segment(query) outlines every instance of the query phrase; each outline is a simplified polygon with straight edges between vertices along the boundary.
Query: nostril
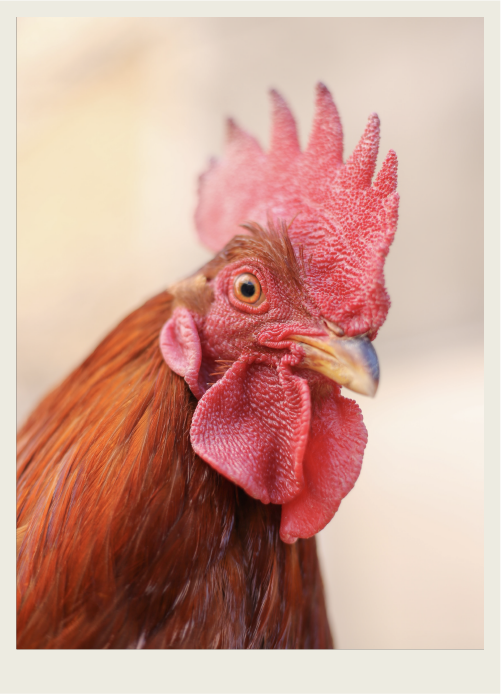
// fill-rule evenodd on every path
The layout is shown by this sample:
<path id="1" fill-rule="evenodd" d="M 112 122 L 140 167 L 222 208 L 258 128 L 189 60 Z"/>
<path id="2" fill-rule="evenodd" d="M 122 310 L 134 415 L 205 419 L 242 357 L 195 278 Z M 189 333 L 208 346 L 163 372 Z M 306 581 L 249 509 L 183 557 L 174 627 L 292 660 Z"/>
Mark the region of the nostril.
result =
<path id="1" fill-rule="evenodd" d="M 334 323 L 324 318 L 324 322 L 326 326 L 330 331 L 335 333 L 338 337 L 343 337 L 345 334 L 344 330 L 341 327 Z"/>

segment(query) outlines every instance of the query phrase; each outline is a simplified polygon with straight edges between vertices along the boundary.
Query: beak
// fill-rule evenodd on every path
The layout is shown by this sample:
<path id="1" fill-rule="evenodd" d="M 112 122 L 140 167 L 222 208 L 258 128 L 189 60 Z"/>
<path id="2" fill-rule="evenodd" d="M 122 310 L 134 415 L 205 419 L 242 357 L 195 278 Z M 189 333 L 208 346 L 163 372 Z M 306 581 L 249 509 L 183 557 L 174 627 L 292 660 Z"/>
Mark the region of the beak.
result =
<path id="1" fill-rule="evenodd" d="M 341 337 L 331 333 L 328 337 L 293 335 L 288 338 L 300 344 L 304 351 L 305 355 L 299 366 L 317 371 L 339 384 L 355 392 L 373 397 L 376 393 L 379 381 L 379 365 L 376 353 L 369 339 L 364 335 L 353 337 Z"/>

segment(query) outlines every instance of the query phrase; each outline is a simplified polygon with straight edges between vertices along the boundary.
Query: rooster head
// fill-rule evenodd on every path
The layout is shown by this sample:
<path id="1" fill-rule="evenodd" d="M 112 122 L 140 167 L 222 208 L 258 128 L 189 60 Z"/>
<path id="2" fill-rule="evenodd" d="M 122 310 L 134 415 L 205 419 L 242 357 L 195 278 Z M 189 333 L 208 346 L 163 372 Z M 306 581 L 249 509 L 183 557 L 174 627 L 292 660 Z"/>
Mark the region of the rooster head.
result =
<path id="1" fill-rule="evenodd" d="M 283 99 L 272 91 L 273 119 L 271 146 L 266 154 L 256 140 L 229 121 L 226 153 L 222 161 L 213 161 L 200 181 L 196 223 L 201 241 L 218 254 L 204 268 L 172 289 L 176 308 L 159 336 L 162 353 L 171 370 L 183 376 L 198 402 L 189 432 L 195 452 L 215 469 L 263 503 L 282 504 L 281 537 L 286 543 L 312 536 L 322 529 L 332 518 L 359 475 L 367 435 L 357 403 L 341 395 L 341 386 L 369 395 L 376 393 L 379 376 L 378 362 L 372 343 L 387 314 L 390 301 L 384 286 L 383 265 L 396 229 L 398 204 L 396 154 L 391 150 L 373 181 L 379 142 L 379 119 L 373 114 L 352 156 L 343 164 L 341 123 L 331 95 L 324 85 L 318 84 L 315 120 L 307 148 L 301 152 L 293 117 Z"/>

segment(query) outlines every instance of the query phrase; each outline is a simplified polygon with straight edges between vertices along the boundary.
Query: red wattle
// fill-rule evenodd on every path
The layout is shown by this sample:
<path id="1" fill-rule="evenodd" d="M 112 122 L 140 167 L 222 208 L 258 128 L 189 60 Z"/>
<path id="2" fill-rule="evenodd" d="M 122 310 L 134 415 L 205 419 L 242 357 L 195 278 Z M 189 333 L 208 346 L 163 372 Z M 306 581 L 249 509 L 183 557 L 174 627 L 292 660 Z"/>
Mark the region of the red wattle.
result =
<path id="1" fill-rule="evenodd" d="M 242 357 L 202 397 L 195 411 L 190 432 L 192 445 L 196 453 L 221 474 L 245 490 L 249 495 L 266 503 L 285 504 L 300 492 L 304 484 L 302 464 L 308 437 L 310 417 L 310 397 L 308 384 L 305 380 L 293 374 L 288 366 L 272 366 L 249 362 Z"/>
<path id="2" fill-rule="evenodd" d="M 291 501 L 283 505 L 280 535 L 283 542 L 292 543 L 299 538 L 311 537 L 324 528 L 330 521 L 338 509 L 341 501 L 353 487 L 359 475 L 364 451 L 367 441 L 367 432 L 357 403 L 336 393 L 335 387 L 325 384 L 323 393 L 315 394 L 312 400 L 312 412 L 309 437 L 303 463 L 305 485 L 302 491 Z"/>

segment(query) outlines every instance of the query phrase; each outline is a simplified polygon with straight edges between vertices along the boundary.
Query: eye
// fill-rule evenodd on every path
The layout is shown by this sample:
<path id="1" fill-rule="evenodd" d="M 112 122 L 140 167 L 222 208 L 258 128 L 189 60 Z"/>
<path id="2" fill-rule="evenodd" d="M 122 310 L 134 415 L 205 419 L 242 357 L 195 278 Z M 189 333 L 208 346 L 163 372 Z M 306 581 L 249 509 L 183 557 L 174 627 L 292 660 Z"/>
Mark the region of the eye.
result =
<path id="1" fill-rule="evenodd" d="M 259 282 L 255 276 L 249 273 L 245 273 L 236 277 L 234 284 L 234 292 L 236 297 L 241 301 L 249 304 L 253 304 L 257 302 L 261 296 L 261 287 Z"/>

